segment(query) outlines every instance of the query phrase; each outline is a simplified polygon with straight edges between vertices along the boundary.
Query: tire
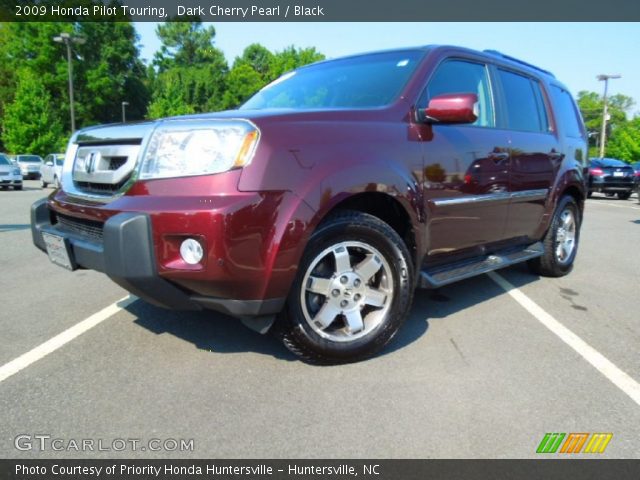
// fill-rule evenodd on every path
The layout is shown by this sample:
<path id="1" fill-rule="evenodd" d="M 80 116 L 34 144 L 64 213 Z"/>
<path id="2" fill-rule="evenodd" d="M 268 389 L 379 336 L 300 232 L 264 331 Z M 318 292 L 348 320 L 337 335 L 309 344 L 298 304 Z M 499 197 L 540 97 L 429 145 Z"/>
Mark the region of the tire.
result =
<path id="1" fill-rule="evenodd" d="M 22 190 L 23 188 L 23 186 L 21 185 L 19 186 L 15 186 L 13 187 L 15 191 L 16 190 Z"/>
<path id="2" fill-rule="evenodd" d="M 335 364 L 355 362 L 370 357 L 387 345 L 403 324 L 412 302 L 414 290 L 414 268 L 405 243 L 391 227 L 372 215 L 354 211 L 343 211 L 331 217 L 317 228 L 308 243 L 284 309 L 277 319 L 274 331 L 288 349 L 305 361 L 318 364 Z"/>
<path id="3" fill-rule="evenodd" d="M 42 176 L 41 178 L 41 188 L 47 188 L 48 184 L 44 180 Z"/>
<path id="4" fill-rule="evenodd" d="M 578 248 L 581 222 L 581 215 L 575 199 L 568 195 L 564 195 L 558 203 L 550 227 L 543 240 L 545 253 L 540 257 L 528 261 L 528 265 L 531 271 L 536 274 L 549 277 L 560 277 L 568 274 L 572 269 Z"/>
<path id="5" fill-rule="evenodd" d="M 621 200 L 627 200 L 630 198 L 631 194 L 631 192 L 618 192 L 617 195 L 620 201 Z"/>
<path id="6" fill-rule="evenodd" d="M 60 184 L 59 180 L 57 176 L 54 176 L 54 187 L 55 189 L 59 189 L 60 188 Z"/>
<path id="7" fill-rule="evenodd" d="M 593 193 L 590 189 L 587 194 L 587 198 L 591 198 Z"/>

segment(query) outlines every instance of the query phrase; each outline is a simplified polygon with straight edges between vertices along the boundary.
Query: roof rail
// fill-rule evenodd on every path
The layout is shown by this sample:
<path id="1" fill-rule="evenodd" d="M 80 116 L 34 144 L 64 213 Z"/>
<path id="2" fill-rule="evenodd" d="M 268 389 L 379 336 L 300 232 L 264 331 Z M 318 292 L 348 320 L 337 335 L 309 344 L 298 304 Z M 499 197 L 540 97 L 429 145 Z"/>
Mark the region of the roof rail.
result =
<path id="1" fill-rule="evenodd" d="M 482 51 L 488 54 L 509 60 L 534 69 L 546 74 L 554 78 L 556 77 L 549 71 L 536 66 L 511 56 L 502 53 L 496 50 L 486 49 Z"/>

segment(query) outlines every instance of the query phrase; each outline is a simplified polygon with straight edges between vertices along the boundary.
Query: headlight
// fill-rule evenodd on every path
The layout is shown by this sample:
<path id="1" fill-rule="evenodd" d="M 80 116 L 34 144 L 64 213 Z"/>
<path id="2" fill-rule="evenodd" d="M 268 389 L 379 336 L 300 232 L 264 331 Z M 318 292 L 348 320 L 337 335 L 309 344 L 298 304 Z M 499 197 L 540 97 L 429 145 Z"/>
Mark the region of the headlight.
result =
<path id="1" fill-rule="evenodd" d="M 144 155 L 139 177 L 140 179 L 159 178 L 212 174 L 223 172 L 249 164 L 254 154 L 259 137 L 259 130 L 248 121 L 239 120 L 221 121 L 216 120 L 202 121 L 194 121 L 184 120 L 161 124 L 153 133 Z"/>

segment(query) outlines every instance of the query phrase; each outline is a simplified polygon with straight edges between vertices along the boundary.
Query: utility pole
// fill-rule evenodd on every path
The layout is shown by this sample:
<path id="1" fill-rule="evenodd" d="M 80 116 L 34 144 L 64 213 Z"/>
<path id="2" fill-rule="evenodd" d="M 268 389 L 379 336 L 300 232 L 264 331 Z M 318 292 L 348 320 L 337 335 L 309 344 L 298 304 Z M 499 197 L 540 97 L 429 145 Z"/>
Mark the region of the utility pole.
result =
<path id="1" fill-rule="evenodd" d="M 121 103 L 122 107 L 122 123 L 126 123 L 126 106 L 128 106 L 130 102 L 124 101 Z"/>
<path id="2" fill-rule="evenodd" d="M 607 96 L 608 92 L 608 83 L 609 79 L 617 79 L 621 78 L 621 74 L 613 75 L 602 74 L 595 77 L 600 81 L 605 81 L 603 101 L 603 111 L 602 126 L 599 145 L 600 143 L 599 157 L 602 158 L 604 157 L 606 138 L 606 127 L 608 119 L 608 100 Z"/>
<path id="3" fill-rule="evenodd" d="M 65 43 L 67 51 L 68 71 L 69 96 L 70 102 L 70 111 L 71 127 L 72 133 L 76 131 L 75 124 L 74 97 L 73 80 L 73 71 L 72 52 L 71 43 L 84 44 L 86 40 L 82 37 L 74 36 L 68 33 L 64 32 L 52 39 L 58 43 Z"/>

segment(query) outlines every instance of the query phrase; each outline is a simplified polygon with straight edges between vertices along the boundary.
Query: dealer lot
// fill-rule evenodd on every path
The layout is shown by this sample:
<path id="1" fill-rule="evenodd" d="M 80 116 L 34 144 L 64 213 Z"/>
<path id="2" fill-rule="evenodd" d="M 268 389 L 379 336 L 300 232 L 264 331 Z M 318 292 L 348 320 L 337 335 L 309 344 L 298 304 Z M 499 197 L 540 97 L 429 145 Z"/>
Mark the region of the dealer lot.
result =
<path id="1" fill-rule="evenodd" d="M 418 291 L 409 320 L 388 349 L 372 360 L 347 366 L 315 367 L 298 361 L 275 340 L 252 332 L 233 319 L 211 312 L 197 313 L 169 312 L 135 300 L 72 340 L 0 382 L 1 458 L 123 458 L 182 457 L 205 458 L 511 458 L 532 457 L 545 432 L 613 432 L 604 458 L 638 458 L 640 450 L 640 404 L 629 395 L 640 381 L 640 328 L 638 304 L 640 289 L 640 207 L 635 196 L 627 202 L 595 196 L 587 202 L 579 254 L 572 274 L 560 279 L 538 278 L 519 265 L 498 274 L 630 377 L 626 394 L 486 275 L 433 291 Z M 0 283 L 2 287 L 0 368 L 127 295 L 104 276 L 90 271 L 68 272 L 54 265 L 30 243 L 29 206 L 50 191 L 40 189 L 35 181 L 26 181 L 24 192 L 0 191 Z M 13 441 L 20 435 L 48 435 L 65 440 L 102 439 L 108 447 L 116 439 L 193 439 L 193 451 L 57 451 L 17 450 Z"/>

